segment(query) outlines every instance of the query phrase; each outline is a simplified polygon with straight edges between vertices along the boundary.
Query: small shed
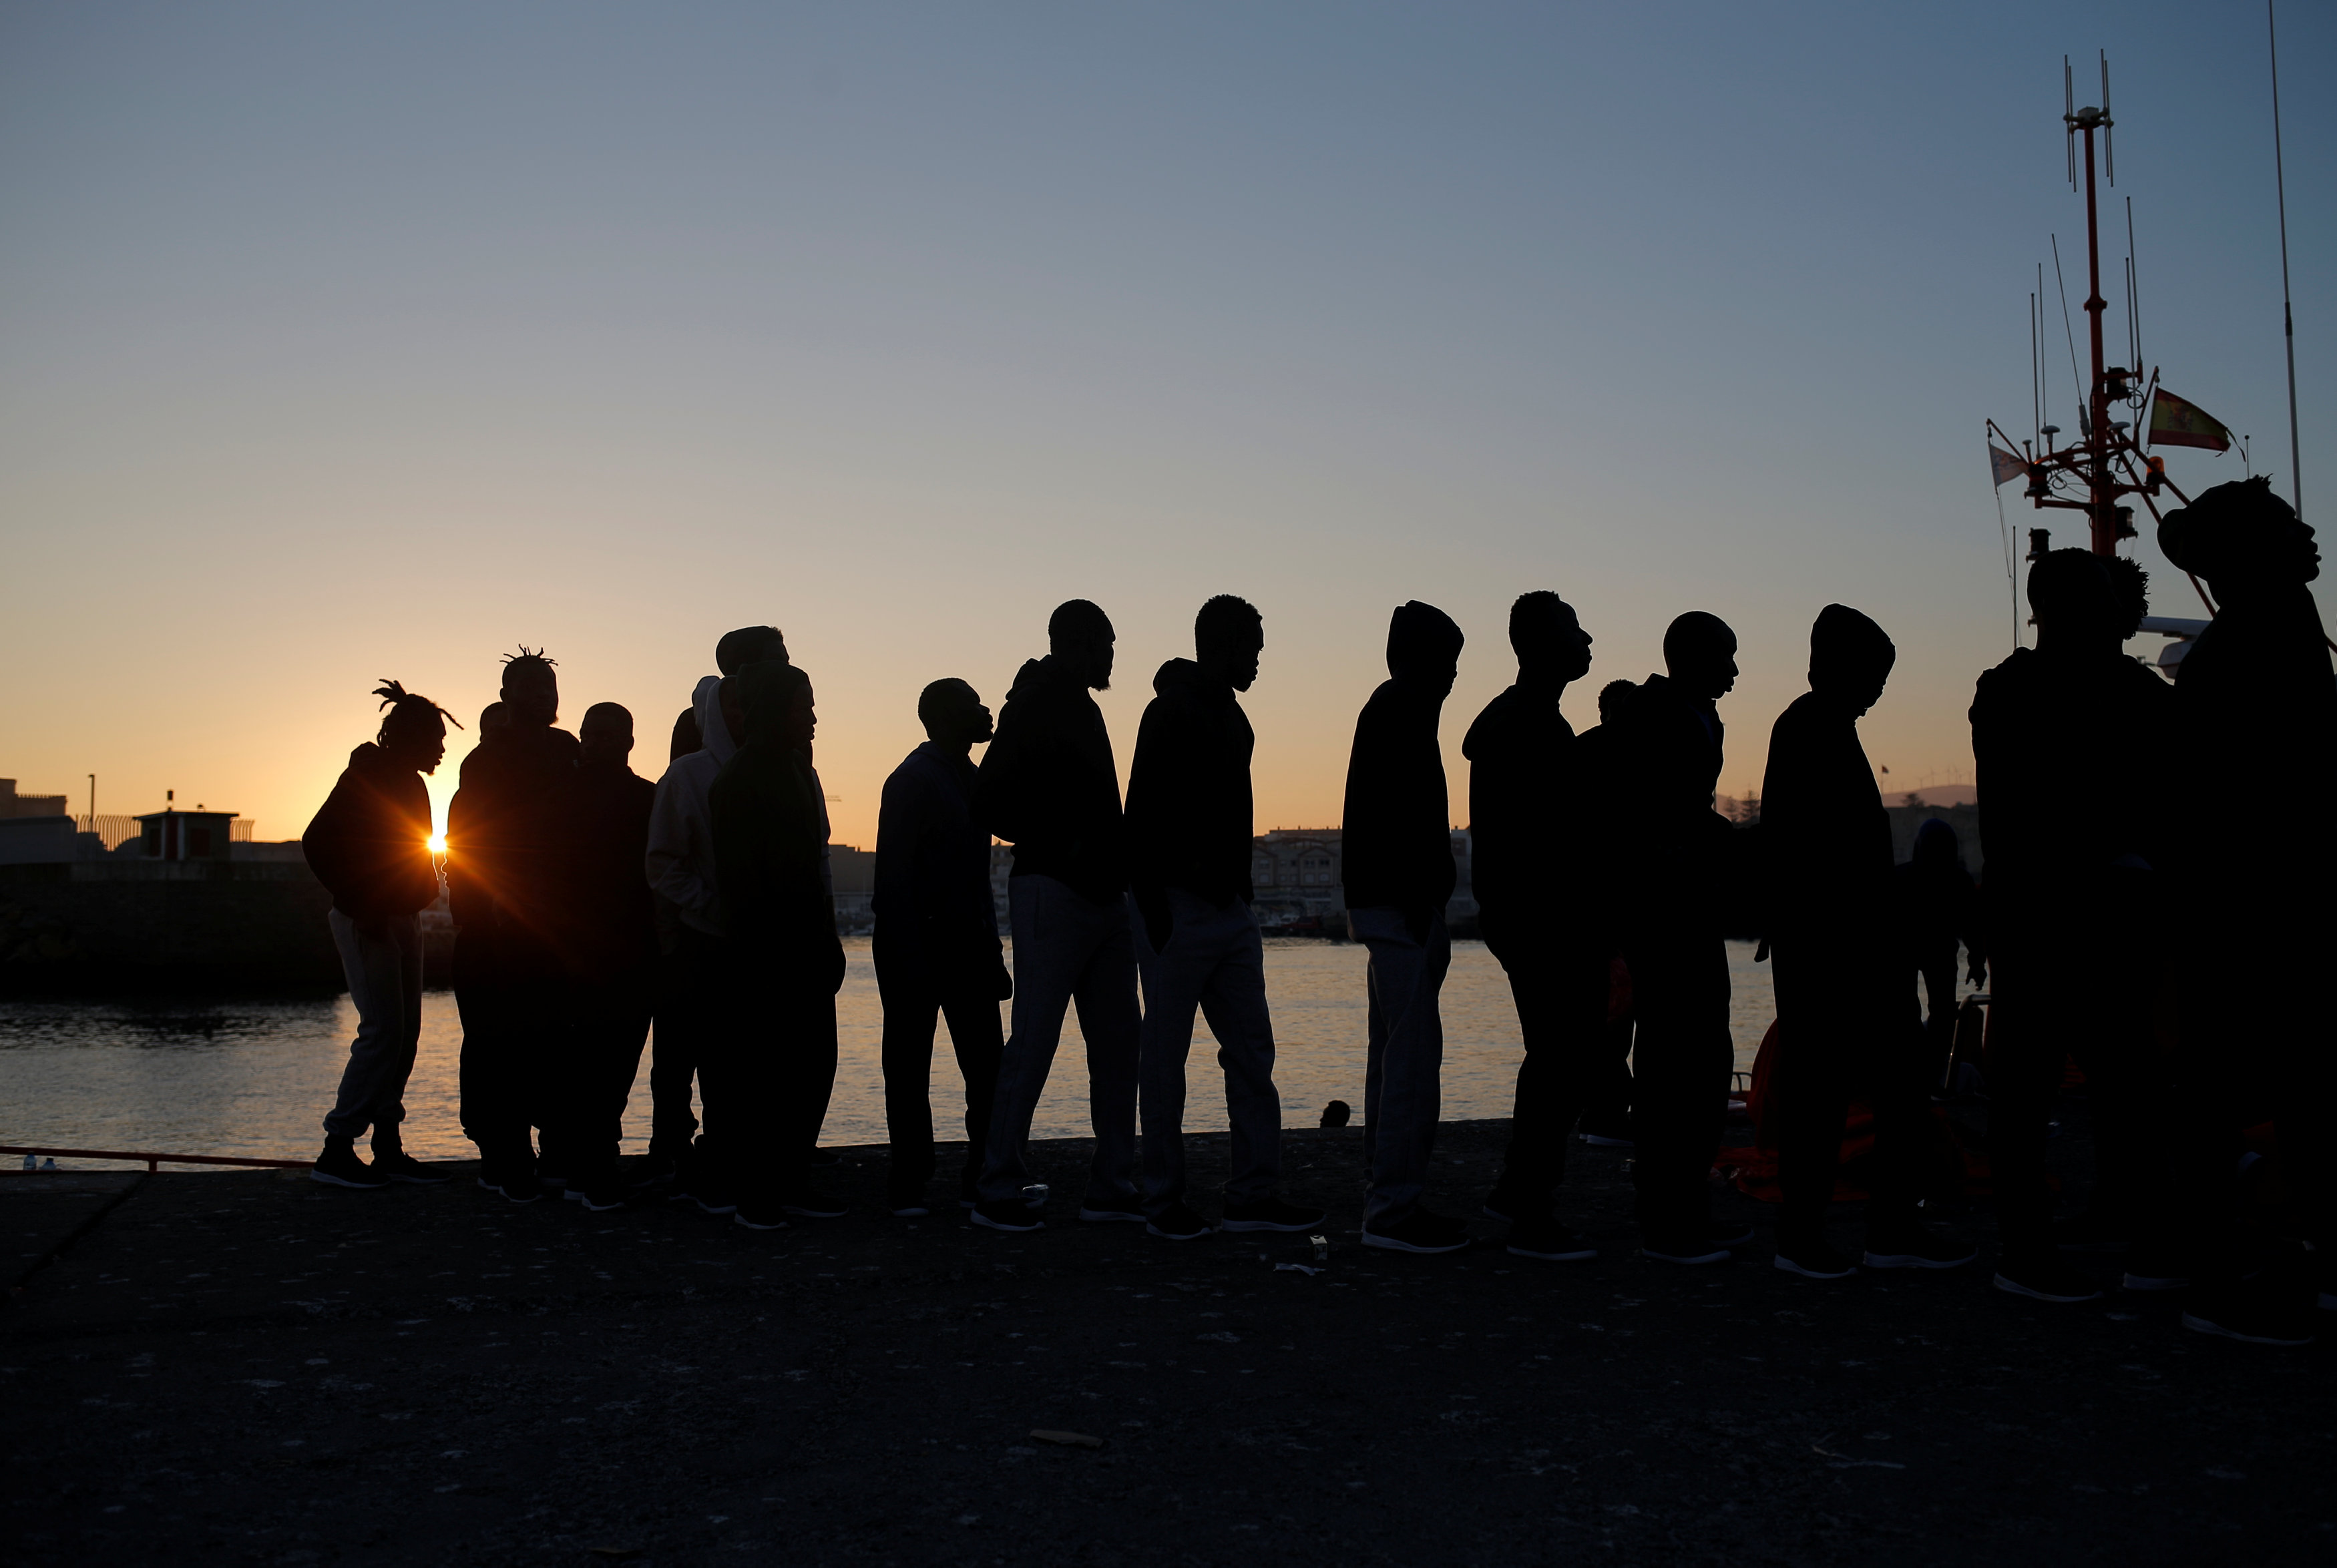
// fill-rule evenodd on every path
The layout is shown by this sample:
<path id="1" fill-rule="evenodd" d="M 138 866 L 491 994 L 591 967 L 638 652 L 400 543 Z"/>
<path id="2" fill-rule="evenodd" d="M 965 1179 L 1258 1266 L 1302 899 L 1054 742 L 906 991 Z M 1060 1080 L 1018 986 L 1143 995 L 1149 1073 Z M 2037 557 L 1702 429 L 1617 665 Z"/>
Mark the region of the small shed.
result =
<path id="1" fill-rule="evenodd" d="M 232 857 L 230 846 L 235 815 L 232 812 L 180 811 L 175 809 L 137 816 L 142 828 L 141 857 L 168 861 L 228 861 Z"/>

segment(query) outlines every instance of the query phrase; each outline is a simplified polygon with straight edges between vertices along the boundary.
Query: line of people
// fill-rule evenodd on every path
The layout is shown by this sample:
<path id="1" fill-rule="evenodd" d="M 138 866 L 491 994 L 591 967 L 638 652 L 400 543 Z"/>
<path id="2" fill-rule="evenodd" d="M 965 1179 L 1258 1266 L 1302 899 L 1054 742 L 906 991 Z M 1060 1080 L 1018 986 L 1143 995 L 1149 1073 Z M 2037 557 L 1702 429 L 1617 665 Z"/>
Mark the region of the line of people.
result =
<path id="1" fill-rule="evenodd" d="M 2331 917 L 2292 906 L 2319 862 L 2255 802 L 2275 755 L 2322 761 L 2337 739 L 2337 696 L 2310 595 L 2312 533 L 2260 482 L 2215 489 L 2165 521 L 2161 544 L 2225 601 L 2172 690 L 2121 652 L 2138 585 L 2083 551 L 2052 552 L 2029 575 L 2038 643 L 1982 677 L 1973 707 L 1998 1014 L 1990 1057 L 1990 1139 L 2003 1242 L 1996 1285 L 2048 1302 L 2096 1294 L 2063 1259 L 2069 1246 L 2130 1247 L 2130 1289 L 2200 1287 L 2192 1326 L 2278 1339 L 2279 1303 L 2257 1289 L 2226 1213 L 2242 1114 L 2258 1103 L 2322 1105 L 2330 1068 L 2304 999 Z M 1744 833 L 1713 810 L 1737 641 L 1717 617 L 1691 612 L 1667 629 L 1664 673 L 1601 691 L 1599 725 L 1577 735 L 1560 702 L 1590 666 L 1591 638 L 1557 594 L 1526 593 L 1509 617 L 1518 678 L 1474 719 L 1464 742 L 1480 929 L 1512 987 L 1523 1049 L 1506 1162 L 1483 1206 L 1517 1255 L 1563 1262 L 1595 1257 L 1561 1194 L 1569 1135 L 1615 1097 L 1614 977 L 1627 973 L 1635 1021 L 1628 1128 L 1644 1254 L 1686 1266 L 1725 1261 L 1754 1241 L 1709 1203 L 1733 1059 L 1724 930 L 1751 887 L 1776 962 L 1780 1185 L 1775 1266 L 1804 1277 L 1961 1266 L 1975 1254 L 1923 1221 L 1937 1035 L 1928 1037 L 1891 914 L 1901 869 L 1856 723 L 1882 695 L 1896 650 L 1872 618 L 1829 605 L 1812 628 L 1809 689 L 1775 723 L 1758 831 Z M 1320 1226 L 1324 1213 L 1282 1200 L 1273 1033 L 1250 882 L 1252 732 L 1241 706 L 1265 647 L 1257 609 L 1220 595 L 1197 617 L 1194 655 L 1159 668 L 1122 796 L 1112 742 L 1091 693 L 1110 687 L 1116 633 L 1090 601 L 1062 604 L 996 718 L 963 680 L 934 681 L 917 702 L 927 739 L 886 780 L 878 831 L 874 955 L 882 999 L 891 1213 L 926 1214 L 937 1170 L 928 1081 L 937 1026 L 946 1022 L 965 1088 L 967 1157 L 955 1193 L 976 1225 L 1019 1233 L 1041 1227 L 1024 1147 L 1070 1008 L 1085 1044 L 1095 1149 L 1076 1213 L 1170 1238 Z M 817 1138 L 836 1073 L 836 940 L 812 687 L 773 628 L 724 637 L 655 787 L 631 774 L 631 716 L 602 704 L 566 735 L 551 660 L 523 648 L 464 766 L 447 829 L 465 1131 L 481 1147 L 481 1184 L 522 1202 L 553 1185 L 593 1210 L 666 1191 L 758 1229 L 842 1212 L 816 1182 Z M 1439 1111 L 1452 818 L 1438 730 L 1464 639 L 1450 616 L 1414 601 L 1392 615 L 1384 681 L 1357 718 L 1343 813 L 1350 930 L 1368 950 L 1363 1241 L 1433 1253 L 1469 1245 L 1467 1222 L 1423 1203 Z M 356 1186 L 430 1174 L 397 1152 L 399 1099 L 418 1021 L 418 911 L 434 894 L 421 778 L 444 755 L 444 712 L 389 683 L 380 738 L 359 750 L 308 835 L 362 1021 L 317 1176 Z M 2052 1095 L 2069 1056 L 2088 1075 L 2102 1165 L 2094 1213 L 2057 1230 L 2042 1159 Z M 1232 1171 L 1214 1221 L 1188 1193 L 1181 1127 L 1196 1014 L 1217 1038 L 1232 1131 Z M 2176 1051 L 2151 1009 L 2159 977 L 2124 923 L 2169 905 L 2197 916 Z M 1875 1192 L 1855 1259 L 1826 1230 L 1843 1127 L 1853 1097 L 1873 1108 Z M 2325 1259 L 2332 1193 L 2318 1129 L 2281 1124 L 2283 1150 Z M 617 1131 L 654 1013 L 651 1151 L 621 1170 Z M 988 883 L 992 837 L 1013 844 L 1008 974 Z M 2144 810 L 2135 780 L 2178 779 L 2176 810 Z M 1950 998 L 1957 913 L 1945 929 Z"/>

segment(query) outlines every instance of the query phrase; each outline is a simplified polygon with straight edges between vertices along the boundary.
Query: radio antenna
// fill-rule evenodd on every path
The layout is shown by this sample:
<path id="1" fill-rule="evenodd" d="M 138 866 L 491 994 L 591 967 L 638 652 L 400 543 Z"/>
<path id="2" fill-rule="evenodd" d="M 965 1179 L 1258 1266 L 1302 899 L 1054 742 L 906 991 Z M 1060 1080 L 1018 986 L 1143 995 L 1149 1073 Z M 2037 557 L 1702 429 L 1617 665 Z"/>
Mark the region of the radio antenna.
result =
<path id="1" fill-rule="evenodd" d="M 2073 77 L 2068 56 L 2065 54 L 2064 61 L 2065 90 L 2065 149 L 2068 183 L 2074 192 L 2077 189 L 2075 130 L 2074 118 L 2075 112 Z"/>
<path id="2" fill-rule="evenodd" d="M 2283 290 L 2283 326 L 2286 348 L 2292 450 L 2292 505 L 2302 517 L 2300 457 L 2294 363 L 2293 311 L 2290 300 L 2289 261 L 2285 229 L 2284 174 L 2283 168 L 2277 74 L 2277 45 L 2273 0 L 2267 0 L 2268 39 L 2271 48 L 2272 93 L 2275 142 L 2275 166 Z"/>
<path id="3" fill-rule="evenodd" d="M 2105 50 L 2101 53 L 2100 66 L 2102 92 L 2101 107 L 2104 137 L 2105 170 L 2108 184 L 2115 188 L 2114 122 L 2111 117 L 2109 78 L 2106 54 Z"/>
<path id="4" fill-rule="evenodd" d="M 2065 336 L 2068 341 L 2073 376 L 2073 388 L 2077 391 L 2081 433 L 2090 434 L 2085 406 L 2085 395 L 2082 377 L 2075 356 L 2073 330 L 2067 304 L 2066 283 L 2058 249 L 2058 235 L 2052 237 L 2052 248 L 2056 263 L 2057 279 L 2065 322 Z"/>
<path id="5" fill-rule="evenodd" d="M 2138 264 L 2136 258 L 2135 236 L 2131 197 L 2126 200 L 2129 243 L 2127 273 L 2132 366 L 2138 383 L 2142 375 L 2142 359 L 2139 339 Z"/>

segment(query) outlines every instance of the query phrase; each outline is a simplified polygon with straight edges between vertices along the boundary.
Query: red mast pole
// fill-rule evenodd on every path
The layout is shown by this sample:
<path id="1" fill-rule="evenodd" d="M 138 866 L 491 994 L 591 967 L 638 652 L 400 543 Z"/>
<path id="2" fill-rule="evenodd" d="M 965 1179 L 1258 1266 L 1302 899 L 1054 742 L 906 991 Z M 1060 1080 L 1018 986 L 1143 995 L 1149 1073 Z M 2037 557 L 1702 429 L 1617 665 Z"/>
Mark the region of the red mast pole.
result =
<path id="1" fill-rule="evenodd" d="M 2107 305 L 2100 291 L 2094 124 L 2083 126 L 2085 190 L 2088 220 L 2089 294 L 2083 306 L 2088 315 L 2092 379 L 2089 390 L 2088 432 L 2089 507 L 2092 552 L 2107 558 L 2117 554 L 2117 482 L 2110 466 L 2109 402 L 2105 374 L 2103 314 Z"/>

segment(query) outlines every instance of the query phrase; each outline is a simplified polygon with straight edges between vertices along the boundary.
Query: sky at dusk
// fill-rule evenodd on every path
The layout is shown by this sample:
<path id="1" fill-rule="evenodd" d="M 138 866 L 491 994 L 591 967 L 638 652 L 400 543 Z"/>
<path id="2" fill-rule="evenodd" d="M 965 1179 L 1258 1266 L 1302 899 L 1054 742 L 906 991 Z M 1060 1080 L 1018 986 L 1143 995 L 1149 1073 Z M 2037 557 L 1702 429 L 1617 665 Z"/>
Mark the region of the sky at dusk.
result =
<path id="1" fill-rule="evenodd" d="M 1586 726 L 1599 684 L 1657 669 L 1663 626 L 1688 609 L 1721 614 L 1744 644 L 1722 790 L 1757 787 L 1770 723 L 1803 687 L 1809 621 L 1833 599 L 1867 610 L 1899 643 L 1899 672 L 1863 731 L 1892 788 L 1970 779 L 1970 690 L 2015 635 L 1981 420 L 2029 427 L 2027 297 L 2046 261 L 2051 413 L 2077 424 L 2048 237 L 2081 267 L 2083 206 L 2063 180 L 2061 59 L 2111 53 L 2118 174 L 2109 346 L 2123 358 L 2123 199 L 2135 199 L 2146 363 L 2253 443 L 2254 467 L 2291 491 L 2263 6 L 2240 3 L 1851 5 L 405 4 L 0 5 L 0 775 L 121 813 L 200 801 L 295 837 L 375 718 L 369 687 L 394 676 L 473 720 L 520 642 L 559 659 L 568 725 L 601 699 L 635 711 L 646 774 L 721 630 L 776 622 L 816 686 L 836 839 L 870 844 L 883 776 L 917 741 L 916 691 L 958 675 L 997 703 L 1061 599 L 1094 599 L 1119 626 L 1120 675 L 1102 700 L 1125 767 L 1154 667 L 1189 648 L 1193 610 L 1217 591 L 1256 601 L 1268 637 L 1253 715 L 1258 827 L 1335 823 L 1354 713 L 1379 678 L 1388 610 L 1412 597 L 1445 608 L 1470 637 L 1443 730 L 1460 818 L 1468 719 L 1511 677 L 1505 607 L 1528 588 L 1562 592 L 1597 638 L 1593 670 L 1567 707 Z M 2337 492 L 2329 373 L 2337 336 L 2337 8 L 2290 5 L 2282 15 L 2287 175 L 2308 520 Z M 2244 476 L 2240 457 L 2170 453 L 2185 489 Z M 2146 537 L 2162 614 L 2202 614 Z M 2074 512 L 2035 517 L 2009 487 L 2007 517 L 2080 543 Z"/>

